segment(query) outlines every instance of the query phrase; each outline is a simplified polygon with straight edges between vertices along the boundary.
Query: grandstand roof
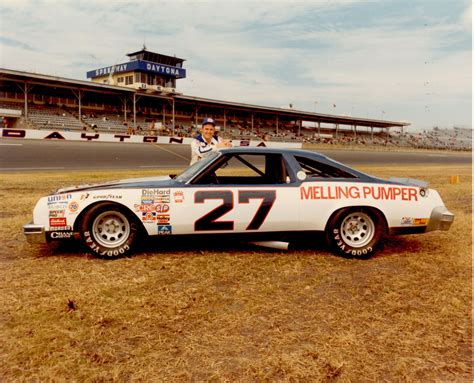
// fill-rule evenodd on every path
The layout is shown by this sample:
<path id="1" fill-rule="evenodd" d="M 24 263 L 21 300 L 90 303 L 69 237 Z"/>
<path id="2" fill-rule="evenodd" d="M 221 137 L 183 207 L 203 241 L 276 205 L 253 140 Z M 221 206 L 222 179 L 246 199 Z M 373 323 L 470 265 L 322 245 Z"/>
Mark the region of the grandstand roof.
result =
<path id="1" fill-rule="evenodd" d="M 402 121 L 392 121 L 372 119 L 366 119 L 348 116 L 342 116 L 309 112 L 291 109 L 280 108 L 257 105 L 198 97 L 182 95 L 166 95 L 152 94 L 130 88 L 97 83 L 87 81 L 64 78 L 56 76 L 46 75 L 0 68 L 0 81 L 14 81 L 23 82 L 45 86 L 87 90 L 99 93 L 110 94 L 132 94 L 137 93 L 141 96 L 146 96 L 160 98 L 173 99 L 177 102 L 196 104 L 218 108 L 223 107 L 235 110 L 280 116 L 291 119 L 325 123 L 362 126 L 381 128 L 402 127 L 410 125 L 410 123 Z"/>
<path id="2" fill-rule="evenodd" d="M 115 92 L 113 93 L 122 92 L 132 93 L 136 90 L 129 88 L 97 83 L 88 81 L 71 79 L 48 75 L 13 70 L 0 68 L 0 80 L 4 81 L 8 80 L 12 81 L 26 81 L 30 84 L 47 85 L 61 86 L 69 88 L 80 88 L 100 92 Z"/>
<path id="3" fill-rule="evenodd" d="M 376 127 L 380 128 L 401 127 L 410 125 L 410 122 L 400 121 L 392 121 L 372 119 L 366 119 L 348 116 L 342 116 L 316 113 L 292 109 L 279 108 L 233 102 L 218 100 L 182 95 L 176 95 L 175 98 L 178 101 L 185 101 L 198 103 L 211 106 L 217 106 L 228 107 L 234 109 L 243 110 L 258 113 L 270 113 L 276 115 L 284 116 L 296 119 L 301 119 L 305 121 L 349 125 Z"/>

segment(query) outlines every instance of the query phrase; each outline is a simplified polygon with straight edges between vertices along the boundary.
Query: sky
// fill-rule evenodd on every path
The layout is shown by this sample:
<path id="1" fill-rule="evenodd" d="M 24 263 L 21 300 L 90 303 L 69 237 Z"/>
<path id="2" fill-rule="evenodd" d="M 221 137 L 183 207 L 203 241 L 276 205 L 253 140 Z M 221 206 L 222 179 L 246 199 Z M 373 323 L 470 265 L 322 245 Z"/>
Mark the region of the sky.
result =
<path id="1" fill-rule="evenodd" d="M 186 78 L 177 81 L 177 90 L 187 95 L 277 107 L 288 107 L 291 103 L 295 109 L 320 113 L 411 122 L 410 130 L 430 129 L 435 126 L 472 128 L 472 4 L 470 0 L 384 0 L 362 1 L 355 0 L 257 1 L 182 1 L 60 0 L 54 1 L 32 0 L 0 0 L 0 66 L 4 68 L 85 80 L 87 71 L 128 61 L 126 54 L 141 49 L 145 44 L 148 50 L 185 59 Z"/>

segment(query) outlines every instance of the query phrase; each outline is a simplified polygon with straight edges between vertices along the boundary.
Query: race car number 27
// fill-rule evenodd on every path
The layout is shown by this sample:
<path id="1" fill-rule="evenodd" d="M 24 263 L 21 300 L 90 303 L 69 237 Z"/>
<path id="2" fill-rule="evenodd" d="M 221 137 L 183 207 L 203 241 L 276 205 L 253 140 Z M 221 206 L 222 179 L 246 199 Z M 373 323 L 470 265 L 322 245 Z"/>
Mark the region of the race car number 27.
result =
<path id="1" fill-rule="evenodd" d="M 222 204 L 195 221 L 194 227 L 195 231 L 209 231 L 230 230 L 234 230 L 234 221 L 215 221 L 233 209 L 234 205 L 233 198 L 233 192 L 228 190 L 221 191 L 199 191 L 195 193 L 195 203 L 204 203 L 205 200 L 217 199 L 222 200 Z M 276 194 L 275 190 L 246 190 L 238 192 L 238 204 L 247 204 L 252 199 L 261 199 L 262 201 L 256 212 L 246 229 L 247 230 L 258 230 L 264 222 L 276 199 Z"/>

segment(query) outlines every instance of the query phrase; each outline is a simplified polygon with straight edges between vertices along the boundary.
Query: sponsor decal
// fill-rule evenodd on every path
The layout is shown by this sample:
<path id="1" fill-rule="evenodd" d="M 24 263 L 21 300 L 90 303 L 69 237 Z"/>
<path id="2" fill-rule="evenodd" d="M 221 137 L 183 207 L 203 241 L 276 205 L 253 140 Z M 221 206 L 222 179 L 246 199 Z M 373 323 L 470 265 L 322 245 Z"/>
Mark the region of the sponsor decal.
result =
<path id="1" fill-rule="evenodd" d="M 65 226 L 57 226 L 51 227 L 50 226 L 49 231 L 72 231 L 72 226 L 67 225 Z"/>
<path id="2" fill-rule="evenodd" d="M 142 197 L 141 202 L 143 204 L 153 204 L 155 203 L 155 199 L 151 197 Z"/>
<path id="3" fill-rule="evenodd" d="M 58 217 L 56 218 L 49 218 L 49 223 L 51 227 L 67 226 L 67 221 L 65 217 Z"/>
<path id="4" fill-rule="evenodd" d="M 150 203 L 165 204 L 171 203 L 170 202 L 170 189 L 143 189 L 142 192 L 142 199 L 142 203 L 149 203 L 147 202 L 143 202 L 144 201 L 154 201 Z"/>
<path id="5" fill-rule="evenodd" d="M 413 218 L 411 217 L 402 217 L 401 221 L 401 225 L 412 225 L 413 223 Z"/>
<path id="6" fill-rule="evenodd" d="M 158 235 L 171 235 L 172 233 L 172 226 L 170 225 L 159 225 L 157 226 L 158 230 Z"/>
<path id="7" fill-rule="evenodd" d="M 73 237 L 74 235 L 75 234 L 71 231 L 53 231 L 48 233 L 49 238 L 54 240 L 57 239 L 68 239 Z"/>
<path id="8" fill-rule="evenodd" d="M 68 202 L 66 201 L 62 202 L 53 202 L 49 203 L 48 201 L 48 209 L 53 210 L 63 210 L 65 211 L 67 207 Z"/>
<path id="9" fill-rule="evenodd" d="M 89 197 L 89 193 L 84 193 L 86 194 L 82 194 L 80 197 L 80 201 L 84 201 L 85 200 Z"/>
<path id="10" fill-rule="evenodd" d="M 157 213 L 155 212 L 142 212 L 142 221 L 145 222 L 156 222 L 157 220 Z"/>
<path id="11" fill-rule="evenodd" d="M 177 191 L 173 193 L 174 201 L 176 203 L 183 203 L 184 201 L 184 195 L 183 191 Z"/>
<path id="12" fill-rule="evenodd" d="M 144 212 L 152 212 L 165 213 L 169 211 L 169 205 L 167 204 L 135 204 L 133 208 L 137 211 Z"/>
<path id="13" fill-rule="evenodd" d="M 158 224 L 169 224 L 170 222 L 170 215 L 168 214 L 158 214 L 157 217 Z"/>
<path id="14" fill-rule="evenodd" d="M 49 213 L 49 217 L 51 218 L 55 218 L 64 217 L 65 215 L 65 210 L 61 209 L 62 210 L 50 210 Z"/>
<path id="15" fill-rule="evenodd" d="M 106 195 L 99 195 L 93 196 L 93 199 L 109 200 L 116 199 L 122 199 L 122 195 L 118 195 L 108 194 Z"/>
<path id="16" fill-rule="evenodd" d="M 78 202 L 74 201 L 73 201 L 69 203 L 68 208 L 70 213 L 76 213 L 78 211 L 79 207 L 79 206 Z"/>
<path id="17" fill-rule="evenodd" d="M 411 201 L 418 201 L 417 192 L 417 188 L 397 186 L 350 186 L 330 185 L 328 186 L 305 186 L 300 187 L 300 198 L 303 200 L 327 200 L 350 199 L 363 199 L 386 200 Z"/>
<path id="18" fill-rule="evenodd" d="M 66 201 L 70 199 L 72 199 L 72 194 L 58 194 L 60 195 L 56 195 L 48 196 L 48 204 L 57 202 Z"/>
<path id="19" fill-rule="evenodd" d="M 427 225 L 429 220 L 428 218 L 418 218 L 406 217 L 402 217 L 401 224 L 404 225 L 421 225 L 419 226 Z"/>
<path id="20" fill-rule="evenodd" d="M 413 220 L 413 224 L 416 225 L 427 225 L 429 220 L 428 218 L 414 218 Z"/>
<path id="21" fill-rule="evenodd" d="M 170 195 L 170 189 L 142 189 L 142 196 L 155 197 L 157 196 Z"/>

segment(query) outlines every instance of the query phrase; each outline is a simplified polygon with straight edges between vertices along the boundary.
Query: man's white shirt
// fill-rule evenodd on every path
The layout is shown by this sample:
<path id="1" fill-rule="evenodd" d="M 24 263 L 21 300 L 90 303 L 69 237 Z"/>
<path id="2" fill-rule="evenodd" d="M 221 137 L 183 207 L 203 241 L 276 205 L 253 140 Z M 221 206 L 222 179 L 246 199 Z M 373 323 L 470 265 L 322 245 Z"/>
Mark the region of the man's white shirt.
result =
<path id="1" fill-rule="evenodd" d="M 190 166 L 195 163 L 204 158 L 211 153 L 218 150 L 217 145 L 218 143 L 223 142 L 221 138 L 217 136 L 213 136 L 210 143 L 206 142 L 201 133 L 195 138 L 191 144 L 191 151 L 192 153 Z"/>

